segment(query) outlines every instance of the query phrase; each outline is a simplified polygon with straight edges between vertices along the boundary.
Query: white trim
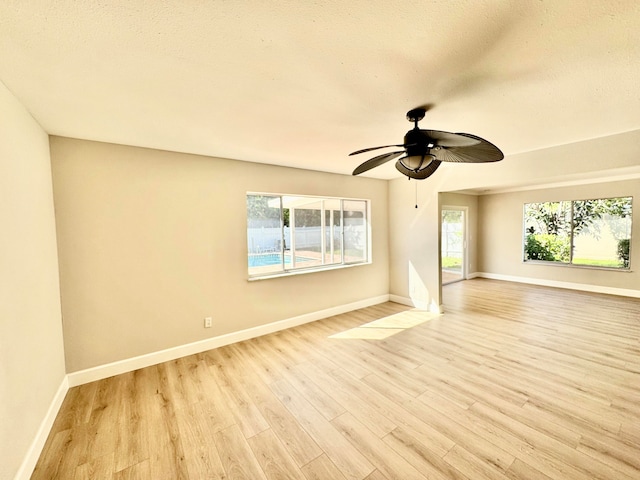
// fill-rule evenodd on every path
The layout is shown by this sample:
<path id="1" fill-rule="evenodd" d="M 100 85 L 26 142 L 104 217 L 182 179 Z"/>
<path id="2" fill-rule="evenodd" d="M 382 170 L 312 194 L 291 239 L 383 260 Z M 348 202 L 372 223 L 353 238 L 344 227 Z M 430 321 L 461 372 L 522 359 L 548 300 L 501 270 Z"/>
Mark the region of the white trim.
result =
<path id="1" fill-rule="evenodd" d="M 408 306 L 415 307 L 416 307 L 412 299 L 398 295 L 390 294 L 389 297 L 389 301 Z"/>
<path id="2" fill-rule="evenodd" d="M 640 290 L 616 288 L 597 285 L 559 281 L 543 279 L 506 275 L 481 272 L 476 272 L 472 278 L 478 277 L 537 285 L 576 290 L 588 292 L 608 294 L 629 297 L 640 298 Z"/>
<path id="3" fill-rule="evenodd" d="M 280 271 L 275 273 L 259 274 L 255 274 L 247 278 L 248 282 L 258 281 L 291 276 L 296 275 L 313 273 L 341 269 L 366 265 L 372 265 L 371 260 L 366 262 L 337 264 L 316 266 L 306 268 L 302 268 Z"/>
<path id="4" fill-rule="evenodd" d="M 470 266 L 468 251 L 468 237 L 469 227 L 468 229 L 469 206 L 442 205 L 440 209 L 440 230 L 439 234 L 440 238 L 439 240 L 440 248 L 440 267 L 442 270 L 442 225 L 443 221 L 442 214 L 444 210 L 455 211 L 463 211 L 463 240 L 462 253 L 463 257 L 462 268 L 462 280 L 469 278 L 468 273 Z"/>
<path id="5" fill-rule="evenodd" d="M 26 480 L 30 479 L 40 456 L 52 427 L 69 388 L 68 376 L 65 376 L 53 398 L 51 403 L 25 456 L 19 469 L 13 480 Z"/>
<path id="6" fill-rule="evenodd" d="M 389 301 L 408 306 L 416 308 L 420 310 L 426 310 L 432 313 L 440 314 L 443 313 L 443 309 L 442 305 L 437 305 L 439 306 L 432 305 L 427 302 L 419 300 L 414 300 L 410 298 L 392 294 L 389 294 Z"/>
<path id="7" fill-rule="evenodd" d="M 389 294 L 375 297 L 348 304 L 310 313 L 239 331 L 175 347 L 142 355 L 67 374 L 69 386 L 72 387 L 168 361 L 249 339 L 286 329 L 339 314 L 389 301 Z"/>

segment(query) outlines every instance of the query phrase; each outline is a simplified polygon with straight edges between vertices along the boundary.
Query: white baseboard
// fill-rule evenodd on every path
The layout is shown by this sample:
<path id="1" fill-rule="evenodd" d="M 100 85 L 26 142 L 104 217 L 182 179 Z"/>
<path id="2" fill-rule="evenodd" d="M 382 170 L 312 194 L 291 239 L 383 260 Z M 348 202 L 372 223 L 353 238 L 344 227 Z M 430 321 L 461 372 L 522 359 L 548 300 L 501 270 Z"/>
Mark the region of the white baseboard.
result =
<path id="1" fill-rule="evenodd" d="M 514 276 L 481 272 L 476 272 L 473 277 L 469 276 L 468 278 L 473 278 L 477 277 L 514 282 L 568 289 L 590 292 L 638 298 L 640 298 L 640 290 L 616 288 L 597 285 L 557 281 L 553 280 Z"/>
<path id="2" fill-rule="evenodd" d="M 392 294 L 389 295 L 389 300 L 392 302 L 408 306 L 415 307 L 417 308 L 413 301 L 410 298 Z"/>
<path id="3" fill-rule="evenodd" d="M 427 302 L 419 300 L 415 300 L 410 298 L 392 294 L 389 294 L 389 301 L 423 310 L 426 310 L 432 313 L 443 313 L 442 305 L 437 306 L 431 305 Z"/>
<path id="4" fill-rule="evenodd" d="M 41 423 L 36 435 L 29 448 L 18 471 L 13 480 L 30 480 L 34 469 L 41 454 L 51 429 L 69 388 L 68 378 L 65 376 L 53 398 L 45 416 Z"/>
<path id="5" fill-rule="evenodd" d="M 325 318 L 343 313 L 389 301 L 390 295 L 382 295 L 356 302 L 298 316 L 251 328 L 167 349 L 150 353 L 111 363 L 67 374 L 69 388 L 94 381 L 190 355 L 275 332 Z"/>

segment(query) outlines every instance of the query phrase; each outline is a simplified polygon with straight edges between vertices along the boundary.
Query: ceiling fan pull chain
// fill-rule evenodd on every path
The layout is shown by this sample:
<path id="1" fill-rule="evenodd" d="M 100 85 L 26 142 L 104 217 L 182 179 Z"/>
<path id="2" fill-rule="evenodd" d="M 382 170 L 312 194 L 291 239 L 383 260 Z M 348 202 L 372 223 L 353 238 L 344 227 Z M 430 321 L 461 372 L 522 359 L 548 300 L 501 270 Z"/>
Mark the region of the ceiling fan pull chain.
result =
<path id="1" fill-rule="evenodd" d="M 418 208 L 417 191 L 418 181 L 414 182 L 415 186 L 415 206 L 416 210 Z"/>

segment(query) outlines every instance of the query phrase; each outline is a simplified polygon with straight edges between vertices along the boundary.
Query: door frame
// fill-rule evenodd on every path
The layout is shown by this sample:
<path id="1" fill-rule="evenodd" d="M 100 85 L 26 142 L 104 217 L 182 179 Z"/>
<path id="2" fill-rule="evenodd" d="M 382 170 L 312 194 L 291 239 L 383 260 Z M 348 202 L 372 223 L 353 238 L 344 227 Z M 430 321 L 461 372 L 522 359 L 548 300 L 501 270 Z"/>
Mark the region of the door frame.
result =
<path id="1" fill-rule="evenodd" d="M 461 278 L 446 283 L 441 281 L 442 284 L 452 283 L 467 279 L 468 271 L 468 206 L 442 205 L 440 209 L 440 236 L 442 237 L 443 212 L 448 210 L 451 211 L 462 211 L 463 215 L 462 230 L 463 228 L 462 243 L 462 263 Z M 439 245 L 440 245 L 439 260 L 441 273 L 442 271 L 442 251 L 443 247 L 442 242 L 442 238 L 440 238 Z"/>

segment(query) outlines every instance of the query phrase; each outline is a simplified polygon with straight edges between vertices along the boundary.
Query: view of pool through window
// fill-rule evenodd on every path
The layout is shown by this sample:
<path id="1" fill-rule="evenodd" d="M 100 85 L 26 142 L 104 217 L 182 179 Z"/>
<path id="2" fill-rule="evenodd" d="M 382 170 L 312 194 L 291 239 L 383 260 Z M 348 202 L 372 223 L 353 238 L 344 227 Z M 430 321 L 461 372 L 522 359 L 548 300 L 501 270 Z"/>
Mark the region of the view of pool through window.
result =
<path id="1" fill-rule="evenodd" d="M 249 267 L 256 267 L 265 266 L 278 265 L 282 264 L 283 259 L 282 254 L 278 253 L 266 253 L 262 254 L 253 254 L 248 256 L 248 263 Z M 315 259 L 297 256 L 296 256 L 295 260 L 297 264 L 298 263 L 309 262 Z M 285 254 L 284 259 L 285 265 L 291 264 L 291 254 Z"/>
<path id="2" fill-rule="evenodd" d="M 336 267 L 368 262 L 370 245 L 368 201 L 364 200 L 320 197 L 247 193 L 247 251 L 248 272 L 250 277 L 268 276 L 276 274 L 286 274 L 298 270 L 310 271 L 317 268 Z"/>

